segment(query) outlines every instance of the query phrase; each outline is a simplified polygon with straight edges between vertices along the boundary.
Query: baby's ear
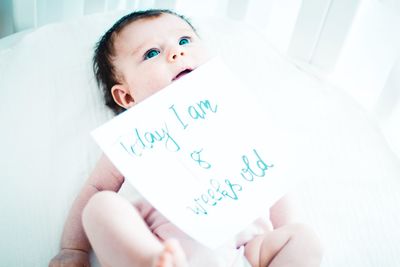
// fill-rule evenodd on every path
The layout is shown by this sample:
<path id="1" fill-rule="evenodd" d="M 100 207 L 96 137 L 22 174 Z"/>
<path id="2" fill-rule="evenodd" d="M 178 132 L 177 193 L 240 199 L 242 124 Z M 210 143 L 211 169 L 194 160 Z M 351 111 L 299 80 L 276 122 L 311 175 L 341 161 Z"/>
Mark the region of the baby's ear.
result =
<path id="1" fill-rule="evenodd" d="M 126 109 L 127 109 L 133 106 L 135 103 L 134 99 L 130 92 L 129 88 L 123 85 L 119 84 L 115 85 L 111 88 L 111 93 L 115 102 L 120 106 Z"/>

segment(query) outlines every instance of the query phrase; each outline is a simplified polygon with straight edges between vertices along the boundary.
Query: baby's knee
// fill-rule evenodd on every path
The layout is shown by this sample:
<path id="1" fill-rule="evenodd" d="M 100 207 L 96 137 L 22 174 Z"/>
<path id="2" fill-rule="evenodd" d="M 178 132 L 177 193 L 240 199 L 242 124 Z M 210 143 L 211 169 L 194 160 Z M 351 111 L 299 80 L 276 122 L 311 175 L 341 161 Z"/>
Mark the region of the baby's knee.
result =
<path id="1" fill-rule="evenodd" d="M 109 204 L 110 203 L 114 202 L 118 195 L 117 193 L 110 191 L 101 191 L 96 193 L 90 198 L 85 207 L 85 209 L 89 209 L 94 208 L 100 206 L 107 207 Z"/>
<path id="2" fill-rule="evenodd" d="M 309 226 L 305 224 L 299 223 L 294 223 L 296 224 L 291 224 L 287 226 L 289 227 L 291 232 L 296 236 L 307 236 L 311 239 L 315 239 L 318 240 L 318 238 L 316 232 Z"/>
<path id="3" fill-rule="evenodd" d="M 110 203 L 111 203 L 115 202 L 120 197 L 116 192 L 110 191 L 101 191 L 96 193 L 89 199 L 89 200 L 86 206 L 94 206 L 101 205 L 101 206 L 105 205 L 106 208 Z"/>
<path id="4" fill-rule="evenodd" d="M 93 195 L 88 201 L 83 210 L 82 217 L 82 222 L 86 222 L 90 220 L 97 221 L 101 220 L 101 217 L 106 216 L 109 212 L 113 207 L 118 200 L 119 196 L 117 193 L 110 191 L 102 191 Z"/>
<path id="5" fill-rule="evenodd" d="M 311 252 L 316 255 L 314 256 L 322 257 L 323 251 L 323 247 L 321 243 L 320 239 L 316 232 L 310 227 L 307 225 L 298 223 L 296 224 L 292 224 L 288 226 L 291 228 L 292 235 L 291 239 L 301 239 L 302 241 L 310 252 Z"/>

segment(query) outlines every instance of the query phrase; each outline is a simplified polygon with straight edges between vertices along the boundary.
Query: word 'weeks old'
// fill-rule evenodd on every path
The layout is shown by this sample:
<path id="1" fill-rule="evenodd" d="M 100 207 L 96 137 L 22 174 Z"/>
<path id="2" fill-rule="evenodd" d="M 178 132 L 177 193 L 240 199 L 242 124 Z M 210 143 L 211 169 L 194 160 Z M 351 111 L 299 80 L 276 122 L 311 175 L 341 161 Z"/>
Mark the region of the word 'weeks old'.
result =
<path id="1" fill-rule="evenodd" d="M 209 182 L 210 185 L 207 191 L 193 199 L 193 204 L 187 207 L 191 211 L 198 215 L 207 215 L 209 212 L 209 208 L 213 207 L 225 200 L 231 200 L 235 201 L 239 200 L 241 191 L 245 189 L 246 183 L 257 181 L 257 178 L 261 178 L 265 176 L 268 169 L 275 166 L 272 164 L 268 164 L 261 158 L 256 149 L 253 149 L 253 158 L 252 163 L 246 155 L 242 155 L 242 162 L 244 166 L 241 170 L 239 177 L 233 179 L 227 178 L 222 183 L 215 179 L 210 179 Z"/>

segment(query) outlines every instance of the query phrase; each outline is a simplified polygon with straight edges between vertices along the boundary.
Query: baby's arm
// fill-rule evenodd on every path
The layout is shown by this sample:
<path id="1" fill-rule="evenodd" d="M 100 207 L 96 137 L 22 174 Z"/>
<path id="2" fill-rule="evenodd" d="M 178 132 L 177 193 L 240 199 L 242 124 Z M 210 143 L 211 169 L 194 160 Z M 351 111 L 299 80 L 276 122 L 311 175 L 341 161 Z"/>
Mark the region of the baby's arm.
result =
<path id="1" fill-rule="evenodd" d="M 105 155 L 102 155 L 91 174 L 76 198 L 71 208 L 65 224 L 61 241 L 61 249 L 58 255 L 54 257 L 50 263 L 50 267 L 63 266 L 85 266 L 89 266 L 88 257 L 88 253 L 90 250 L 90 245 L 83 228 L 81 219 L 83 210 L 89 199 L 96 193 L 100 191 L 107 190 L 117 192 L 121 187 L 124 181 L 124 177 L 120 173 L 109 160 Z"/>

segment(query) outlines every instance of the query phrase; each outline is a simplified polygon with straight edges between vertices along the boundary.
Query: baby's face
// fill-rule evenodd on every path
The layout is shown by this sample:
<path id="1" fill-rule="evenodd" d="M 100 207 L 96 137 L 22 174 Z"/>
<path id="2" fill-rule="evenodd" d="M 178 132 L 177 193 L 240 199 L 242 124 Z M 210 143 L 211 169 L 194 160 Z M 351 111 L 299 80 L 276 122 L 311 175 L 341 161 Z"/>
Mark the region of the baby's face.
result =
<path id="1" fill-rule="evenodd" d="M 162 14 L 161 16 L 153 18 L 146 18 L 135 21 L 126 26 L 118 35 L 115 40 L 116 57 L 114 63 L 120 80 L 122 84 L 116 86 L 124 87 L 129 93 L 133 99 L 131 102 L 127 101 L 124 108 L 132 106 L 165 87 L 196 68 L 208 60 L 208 57 L 206 49 L 202 42 L 190 26 L 184 21 L 176 16 L 168 14 Z"/>

